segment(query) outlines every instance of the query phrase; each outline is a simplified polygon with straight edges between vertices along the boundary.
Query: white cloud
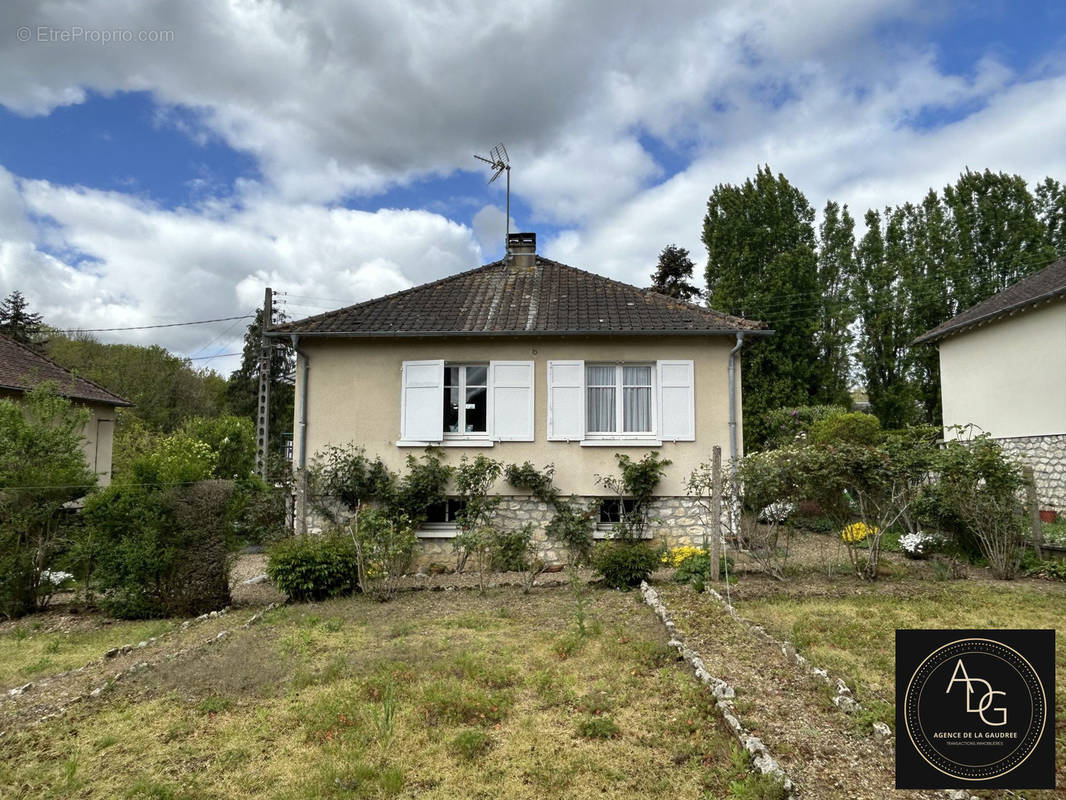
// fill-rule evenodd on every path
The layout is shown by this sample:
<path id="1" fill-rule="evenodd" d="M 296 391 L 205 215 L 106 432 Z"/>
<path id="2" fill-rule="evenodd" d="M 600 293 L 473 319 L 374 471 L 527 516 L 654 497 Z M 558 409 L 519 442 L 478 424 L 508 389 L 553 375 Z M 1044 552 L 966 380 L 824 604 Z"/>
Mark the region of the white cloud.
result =
<path id="1" fill-rule="evenodd" d="M 7 222 L 4 186 L 12 184 L 10 174 L 0 170 L 0 213 L 6 240 L 0 242 L 0 286 L 5 292 L 18 287 L 50 324 L 64 328 L 123 327 L 225 317 L 250 312 L 260 305 L 265 285 L 289 294 L 287 312 L 297 318 L 360 301 L 459 271 L 480 261 L 480 251 L 470 229 L 429 212 L 385 210 L 373 212 L 259 201 L 239 208 L 220 203 L 198 210 L 164 210 L 121 194 L 57 186 L 43 181 L 21 181 L 19 198 L 26 212 L 47 221 L 49 248 L 63 257 L 51 256 L 24 234 L 33 228 L 27 216 Z M 200 350 L 225 331 L 229 332 L 212 346 L 214 353 L 239 351 L 245 323 L 221 324 L 99 334 L 101 340 L 161 344 L 183 355 L 209 355 Z M 226 371 L 236 364 L 234 359 L 210 364 Z"/>
<path id="2" fill-rule="evenodd" d="M 829 198 L 849 203 L 857 218 L 868 208 L 912 200 L 953 180 L 964 166 L 1016 171 L 1030 179 L 1066 174 L 1063 66 L 1049 57 L 1027 74 L 1016 74 L 995 58 L 995 43 L 962 74 L 947 71 L 921 30 L 954 12 L 946 4 L 860 0 L 821 2 L 665 2 L 650 11 L 640 4 L 522 0 L 480 4 L 319 0 L 300 3 L 202 0 L 165 4 L 87 0 L 58 3 L 13 0 L 4 7 L 7 30 L 29 25 L 35 40 L 0 47 L 0 103 L 29 116 L 84 101 L 88 92 L 150 91 L 159 106 L 155 124 L 174 127 L 196 142 L 216 137 L 253 158 L 264 179 L 222 188 L 205 178 L 193 184 L 196 206 L 169 211 L 126 194 L 14 179 L 0 167 L 0 288 L 22 287 L 53 323 L 101 327 L 231 315 L 258 305 L 264 284 L 288 291 L 289 312 L 299 317 L 469 268 L 498 247 L 505 221 L 499 193 L 464 227 L 446 215 L 472 212 L 484 201 L 426 199 L 431 211 L 354 211 L 333 207 L 338 199 L 480 166 L 469 157 L 502 139 L 512 155 L 512 192 L 530 208 L 526 230 L 547 222 L 563 231 L 540 245 L 551 256 L 644 286 L 663 245 L 677 242 L 702 262 L 701 224 L 708 195 L 718 183 L 742 181 L 764 162 L 784 174 L 819 208 Z M 36 42 L 37 32 L 74 29 L 174 32 L 171 43 Z M 226 328 L 215 326 L 128 334 L 124 340 L 160 342 L 190 355 Z M 901 19 L 911 32 L 909 41 L 880 32 Z M 680 171 L 666 178 L 659 159 L 681 161 Z M 243 326 L 238 323 L 221 343 L 232 350 Z"/>
<path id="3" fill-rule="evenodd" d="M 837 9 L 815 14 L 807 4 L 752 4 L 747 0 L 716 4 L 687 0 L 663 3 L 652 13 L 640 5 L 602 1 L 563 5 L 553 0 L 520 0 L 475 4 L 417 2 L 349 3 L 326 0 L 296 4 L 191 0 L 178 4 L 118 3 L 108 0 L 40 4 L 31 0 L 13 0 L 4 11 L 9 31 L 26 25 L 32 40 L 0 49 L 0 102 L 24 114 L 44 114 L 59 105 L 82 102 L 88 89 L 105 93 L 148 89 L 164 107 L 157 118 L 197 139 L 205 136 L 186 115 L 167 115 L 166 105 L 193 109 L 203 127 L 256 158 L 271 188 L 290 201 L 329 201 L 349 192 L 371 193 L 418 176 L 471 168 L 470 151 L 503 139 L 514 156 L 517 191 L 533 203 L 536 215 L 548 219 L 592 219 L 638 191 L 658 171 L 636 136 L 641 130 L 683 142 L 700 135 L 699 114 L 711 99 L 759 81 L 788 58 L 804 59 L 865 37 L 874 23 L 907 10 L 893 2 L 840 3 Z M 87 31 L 172 32 L 172 42 L 49 42 L 47 38 L 79 27 Z"/>

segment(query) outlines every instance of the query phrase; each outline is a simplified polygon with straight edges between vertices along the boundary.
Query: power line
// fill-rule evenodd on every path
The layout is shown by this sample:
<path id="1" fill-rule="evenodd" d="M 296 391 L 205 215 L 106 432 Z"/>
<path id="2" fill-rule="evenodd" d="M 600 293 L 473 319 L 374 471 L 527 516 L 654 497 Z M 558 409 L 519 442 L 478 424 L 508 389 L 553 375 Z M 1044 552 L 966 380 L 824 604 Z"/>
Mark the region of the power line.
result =
<path id="1" fill-rule="evenodd" d="M 217 358 L 232 356 L 242 355 L 242 352 L 233 352 L 231 353 L 221 353 L 209 356 L 189 357 L 186 359 L 190 361 L 203 360 L 211 360 Z"/>
<path id="2" fill-rule="evenodd" d="M 246 315 L 182 322 L 150 325 L 106 328 L 89 329 L 83 328 L 60 330 L 59 333 L 112 332 L 116 331 L 139 330 L 165 328 L 205 324 L 250 318 L 255 315 Z"/>

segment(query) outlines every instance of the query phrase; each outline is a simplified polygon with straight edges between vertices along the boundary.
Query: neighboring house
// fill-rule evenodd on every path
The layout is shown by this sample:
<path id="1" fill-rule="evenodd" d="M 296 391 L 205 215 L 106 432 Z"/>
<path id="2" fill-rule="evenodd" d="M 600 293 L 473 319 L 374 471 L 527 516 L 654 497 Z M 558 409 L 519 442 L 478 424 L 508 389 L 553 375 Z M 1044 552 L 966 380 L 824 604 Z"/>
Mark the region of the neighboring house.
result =
<path id="1" fill-rule="evenodd" d="M 18 343 L 6 336 L 0 334 L 0 398 L 20 398 L 24 393 L 45 382 L 54 382 L 59 394 L 88 410 L 90 416 L 83 433 L 83 449 L 88 466 L 96 472 L 100 485 L 110 484 L 112 461 L 112 447 L 116 408 L 133 404 L 91 381 L 77 376 L 50 359 Z"/>
<path id="2" fill-rule="evenodd" d="M 596 475 L 617 475 L 616 452 L 639 458 L 650 449 L 672 462 L 659 488 L 656 513 L 675 531 L 690 535 L 697 524 L 685 491 L 686 477 L 720 445 L 726 461 L 741 440 L 740 345 L 770 332 L 761 324 L 683 302 L 536 256 L 534 234 L 511 234 L 508 259 L 401 292 L 274 328 L 269 335 L 282 338 L 297 350 L 294 462 L 298 471 L 326 446 L 355 442 L 396 472 L 428 445 L 440 446 L 448 463 L 481 453 L 505 463 L 555 466 L 555 483 L 563 493 L 603 499 L 601 520 L 605 525 L 618 512 Z M 493 490 L 508 497 L 497 512 L 502 527 L 532 522 L 540 528 L 552 515 L 546 507 L 501 480 Z M 420 533 L 425 553 L 447 553 L 454 533 L 455 503 L 431 510 L 431 520 Z M 730 403 L 731 378 L 736 389 Z M 554 557 L 545 543 L 545 558 Z"/>
<path id="3" fill-rule="evenodd" d="M 935 343 L 939 346 L 943 417 L 946 438 L 959 435 L 951 426 L 972 424 L 1000 441 L 1004 449 L 1034 469 L 1039 499 L 1043 507 L 1066 513 L 1066 259 L 1062 259 L 956 316 L 918 338 L 915 343 Z"/>

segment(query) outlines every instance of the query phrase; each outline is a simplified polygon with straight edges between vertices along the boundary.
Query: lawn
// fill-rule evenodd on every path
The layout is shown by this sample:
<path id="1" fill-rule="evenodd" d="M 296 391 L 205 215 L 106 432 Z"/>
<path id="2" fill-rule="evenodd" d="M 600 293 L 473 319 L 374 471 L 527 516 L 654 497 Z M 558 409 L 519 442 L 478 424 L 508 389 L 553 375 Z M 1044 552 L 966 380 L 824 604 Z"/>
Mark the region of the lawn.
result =
<path id="1" fill-rule="evenodd" d="M 666 634 L 637 594 L 590 590 L 580 611 L 569 589 L 541 590 L 525 596 L 515 589 L 498 589 L 481 596 L 472 591 L 408 593 L 385 605 L 358 598 L 276 609 L 255 625 L 117 682 L 100 696 L 72 707 L 63 717 L 25 728 L 0 709 L 0 796 L 14 798 L 359 798 L 728 797 L 731 782 L 745 781 L 747 765 L 716 717 L 711 697 L 665 644 Z M 27 644 L 4 640 L 3 651 Z"/>
<path id="2" fill-rule="evenodd" d="M 812 565 L 796 566 L 791 580 L 779 584 L 756 576 L 743 576 L 732 594 L 737 611 L 746 619 L 765 627 L 776 638 L 789 640 L 815 664 L 846 680 L 875 717 L 894 726 L 895 658 L 895 631 L 900 628 L 1033 628 L 1056 629 L 1056 722 L 1058 782 L 1066 783 L 1066 587 L 1065 583 L 1031 579 L 1004 581 L 991 579 L 983 569 L 971 568 L 969 580 L 937 580 L 928 563 L 895 559 L 881 580 L 867 583 L 840 573 L 830 581 Z"/>
<path id="3" fill-rule="evenodd" d="M 42 676 L 80 667 L 112 648 L 137 643 L 163 634 L 173 629 L 174 623 L 170 621 L 129 622 L 113 620 L 93 615 L 73 616 L 57 614 L 41 614 L 29 618 L 0 624 L 0 690 L 28 682 Z"/>

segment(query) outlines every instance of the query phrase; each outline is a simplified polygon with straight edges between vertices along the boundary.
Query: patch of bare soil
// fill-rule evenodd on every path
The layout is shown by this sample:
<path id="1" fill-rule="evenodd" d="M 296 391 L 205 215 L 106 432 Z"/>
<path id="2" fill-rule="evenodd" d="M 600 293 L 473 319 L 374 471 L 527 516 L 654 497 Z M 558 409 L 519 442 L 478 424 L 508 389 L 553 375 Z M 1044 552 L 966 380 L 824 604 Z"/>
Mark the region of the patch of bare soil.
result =
<path id="1" fill-rule="evenodd" d="M 891 741 L 860 733 L 854 721 L 832 704 L 827 687 L 803 674 L 779 650 L 755 638 L 743 625 L 725 612 L 713 597 L 695 592 L 689 587 L 662 584 L 655 586 L 690 647 L 700 652 L 709 672 L 731 684 L 737 691 L 736 704 L 743 724 L 766 743 L 771 753 L 777 758 L 805 800 L 896 798 L 910 800 L 941 797 L 935 792 L 894 790 L 894 756 Z"/>
<path id="2" fill-rule="evenodd" d="M 253 615 L 253 610 L 231 612 L 199 621 L 160 636 L 154 641 L 128 643 L 131 648 L 126 652 L 117 652 L 110 656 L 102 652 L 99 658 L 80 668 L 56 675 L 37 677 L 26 690 L 16 695 L 0 695 L 0 735 L 13 726 L 31 724 L 50 715 L 61 713 L 72 704 L 93 701 L 95 697 L 136 675 L 141 664 L 154 666 L 200 655 L 220 641 L 219 634 L 237 629 Z"/>

